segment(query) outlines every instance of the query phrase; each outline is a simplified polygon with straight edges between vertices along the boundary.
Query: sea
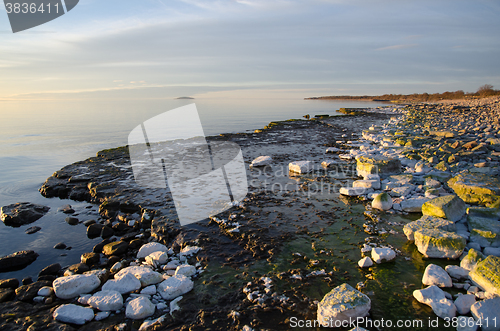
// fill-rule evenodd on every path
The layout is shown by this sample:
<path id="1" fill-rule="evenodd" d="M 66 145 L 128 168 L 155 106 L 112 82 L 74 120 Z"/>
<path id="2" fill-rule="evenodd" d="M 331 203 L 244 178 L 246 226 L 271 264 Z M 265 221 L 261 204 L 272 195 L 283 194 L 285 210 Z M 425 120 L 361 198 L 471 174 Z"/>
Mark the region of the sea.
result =
<path id="1" fill-rule="evenodd" d="M 39 254 L 37 260 L 22 270 L 0 273 L 0 279 L 32 277 L 34 280 L 41 269 L 52 263 L 60 263 L 63 267 L 80 262 L 80 255 L 91 250 L 101 239 L 88 239 L 83 224 L 72 226 L 65 222 L 66 215 L 56 210 L 61 206 L 69 203 L 77 210 L 77 214 L 97 213 L 97 206 L 92 206 L 88 203 L 42 197 L 38 190 L 45 180 L 55 172 L 66 165 L 94 156 L 99 150 L 127 145 L 128 133 L 138 125 L 152 117 L 173 109 L 192 103 L 196 104 L 205 135 L 209 136 L 224 133 L 249 132 L 262 128 L 271 121 L 301 118 L 305 115 L 341 115 L 336 110 L 343 107 L 352 108 L 374 108 L 384 106 L 382 102 L 339 100 L 269 99 L 230 99 L 199 98 L 191 99 L 99 101 L 94 100 L 56 101 L 0 101 L 1 124 L 0 139 L 0 206 L 21 202 L 37 203 L 51 207 L 50 211 L 36 222 L 16 228 L 0 224 L 0 257 L 24 250 L 33 250 Z M 42 229 L 33 234 L 25 234 L 26 228 L 36 226 Z M 59 242 L 65 243 L 69 249 L 57 250 L 52 247 Z"/>

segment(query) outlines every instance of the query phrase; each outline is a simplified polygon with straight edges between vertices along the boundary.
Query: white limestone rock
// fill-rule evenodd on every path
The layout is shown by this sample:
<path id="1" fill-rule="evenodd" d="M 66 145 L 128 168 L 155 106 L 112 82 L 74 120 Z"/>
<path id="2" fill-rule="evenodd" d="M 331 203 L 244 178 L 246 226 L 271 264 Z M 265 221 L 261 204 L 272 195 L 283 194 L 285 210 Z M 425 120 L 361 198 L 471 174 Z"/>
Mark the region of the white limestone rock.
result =
<path id="1" fill-rule="evenodd" d="M 98 312 L 95 316 L 94 320 L 99 321 L 104 319 L 108 317 L 109 317 L 110 313 L 109 311 L 102 311 Z"/>
<path id="2" fill-rule="evenodd" d="M 150 254 L 145 258 L 146 263 L 154 267 L 157 267 L 167 263 L 168 258 L 168 254 L 165 252 L 161 251 L 157 251 Z"/>
<path id="3" fill-rule="evenodd" d="M 464 294 L 466 295 L 461 295 L 456 298 L 455 302 L 454 302 L 456 307 L 459 314 L 464 315 L 468 314 L 470 311 L 471 306 L 476 302 L 476 298 L 475 295 L 471 294 Z"/>
<path id="4" fill-rule="evenodd" d="M 436 315 L 442 318 L 451 318 L 456 316 L 456 308 L 454 304 L 451 300 L 447 299 L 444 292 L 437 286 L 433 285 L 421 290 L 414 290 L 413 295 L 418 302 L 425 304 L 431 307 Z"/>
<path id="5" fill-rule="evenodd" d="M 338 163 L 334 160 L 328 159 L 326 160 L 325 160 L 321 163 L 322 167 L 327 168 L 332 166 Z"/>
<path id="6" fill-rule="evenodd" d="M 168 278 L 162 282 L 158 286 L 158 291 L 164 300 L 170 300 L 186 293 L 192 290 L 194 285 L 193 281 L 187 277 L 183 275 L 175 275 Z"/>
<path id="7" fill-rule="evenodd" d="M 168 252 L 168 248 L 164 245 L 160 243 L 155 242 L 151 242 L 142 246 L 139 250 L 137 254 L 137 258 L 144 258 L 151 254 L 152 253 L 159 251 L 164 252 Z"/>
<path id="8" fill-rule="evenodd" d="M 41 288 L 40 289 L 37 294 L 39 296 L 46 297 L 50 296 L 53 292 L 53 288 L 49 286 L 45 286 Z"/>
<path id="9" fill-rule="evenodd" d="M 456 280 L 467 279 L 469 275 L 469 270 L 466 269 L 458 266 L 453 265 L 449 265 L 445 267 L 446 272 L 453 278 L 458 279 Z"/>
<path id="10" fill-rule="evenodd" d="M 63 299 L 70 299 L 79 296 L 79 295 L 91 292 L 100 286 L 101 282 L 97 276 L 93 274 L 88 275 L 75 275 L 64 277 L 60 277 L 53 281 L 53 285 L 54 291 L 57 297 Z"/>
<path id="11" fill-rule="evenodd" d="M 118 279 L 113 279 L 109 280 L 102 286 L 102 290 L 111 290 L 119 292 L 121 294 L 125 294 L 137 290 L 141 288 L 141 282 L 132 274 L 129 273 Z"/>
<path id="12" fill-rule="evenodd" d="M 96 293 L 89 299 L 88 298 L 87 304 L 101 311 L 115 311 L 121 309 L 123 305 L 123 299 L 122 295 L 118 292 L 113 290 L 103 290 L 105 291 L 100 291 Z"/>
<path id="13" fill-rule="evenodd" d="M 127 318 L 134 319 L 143 319 L 153 315 L 155 312 L 156 307 L 146 296 L 140 296 L 128 302 L 127 304 L 125 313 Z"/>
<path id="14" fill-rule="evenodd" d="M 363 187 L 341 187 L 339 191 L 340 194 L 348 196 L 357 196 L 362 195 L 366 193 L 367 189 Z"/>
<path id="15" fill-rule="evenodd" d="M 372 188 L 373 189 L 380 189 L 380 181 L 378 180 L 357 180 L 353 182 L 353 187 L 359 187 L 368 189 Z"/>
<path id="16" fill-rule="evenodd" d="M 260 156 L 258 157 L 252 161 L 251 166 L 254 167 L 261 167 L 269 165 L 273 162 L 273 159 L 269 156 Z"/>
<path id="17" fill-rule="evenodd" d="M 175 271 L 175 275 L 183 275 L 189 277 L 190 277 L 196 274 L 196 268 L 193 266 L 188 264 L 184 264 L 179 266 L 178 266 Z"/>
<path id="18" fill-rule="evenodd" d="M 396 255 L 395 251 L 390 248 L 373 248 L 371 252 L 371 257 L 374 262 L 378 264 L 382 263 L 383 262 L 388 262 L 392 260 L 396 257 Z"/>
<path id="19" fill-rule="evenodd" d="M 452 287 L 452 282 L 451 278 L 447 272 L 441 267 L 437 265 L 433 264 L 429 264 L 426 268 L 422 280 L 423 285 L 435 285 L 439 287 Z"/>
<path id="20" fill-rule="evenodd" d="M 498 321 L 500 316 L 500 297 L 495 297 L 495 298 L 479 301 L 475 303 L 471 306 L 471 313 L 473 317 L 477 320 L 481 320 L 483 324 L 481 327 L 481 330 L 488 331 L 496 331 L 500 330 L 500 325 Z M 496 318 L 496 325 L 490 322 Z M 490 323 L 487 326 L 485 322 L 487 318 Z"/>
<path id="21" fill-rule="evenodd" d="M 373 265 L 373 262 L 371 258 L 369 257 L 365 257 L 358 261 L 358 265 L 360 268 L 364 268 L 369 267 Z"/>
<path id="22" fill-rule="evenodd" d="M 186 246 L 180 250 L 180 258 L 184 257 L 188 258 L 192 256 L 197 253 L 200 249 L 201 251 L 201 247 L 195 246 Z"/>
<path id="23" fill-rule="evenodd" d="M 142 289 L 140 293 L 142 294 L 151 295 L 155 295 L 157 291 L 157 289 L 155 285 L 151 285 Z"/>
<path id="24" fill-rule="evenodd" d="M 295 161 L 290 163 L 289 164 L 289 171 L 295 173 L 302 174 L 310 172 L 313 170 L 313 162 L 311 161 Z"/>
<path id="25" fill-rule="evenodd" d="M 392 189 L 391 190 L 389 193 L 391 196 L 398 197 L 404 197 L 408 195 L 413 189 L 415 187 L 411 186 L 403 186 L 399 187 L 396 187 Z"/>
<path id="26" fill-rule="evenodd" d="M 333 289 L 327 294 L 324 297 L 318 305 L 317 314 L 317 320 L 324 326 L 328 326 L 333 327 L 337 323 L 342 323 L 342 321 L 349 321 L 350 318 L 355 320 L 359 317 L 363 317 L 368 316 L 371 306 L 371 301 L 369 297 L 353 288 L 349 284 L 345 283 Z"/>
<path id="27" fill-rule="evenodd" d="M 375 197 L 371 204 L 374 209 L 383 210 L 383 211 L 391 209 L 393 205 L 393 201 L 391 196 L 389 194 L 385 193 L 381 193 Z"/>
<path id="28" fill-rule="evenodd" d="M 163 281 L 163 276 L 159 273 L 154 271 L 147 267 L 139 266 L 131 266 L 121 270 L 116 274 L 115 274 L 114 278 L 119 280 L 127 274 L 131 274 L 137 278 L 140 282 L 142 287 L 150 285 L 159 283 L 159 282 Z"/>
<path id="29" fill-rule="evenodd" d="M 53 313 L 53 318 L 57 321 L 65 323 L 69 323 L 78 325 L 82 325 L 90 321 L 94 318 L 94 311 L 90 308 L 85 308 L 77 305 L 71 304 L 63 304 L 56 309 Z"/>
<path id="30" fill-rule="evenodd" d="M 421 212 L 423 204 L 425 204 L 429 199 L 425 197 L 414 197 L 416 198 L 411 198 L 403 200 L 401 203 L 401 209 L 406 212 L 410 212 L 414 213 Z"/>
<path id="31" fill-rule="evenodd" d="M 166 316 L 164 315 L 163 315 L 158 318 L 153 320 L 145 320 L 141 325 L 139 328 L 139 331 L 145 331 L 149 328 L 154 325 L 160 324 L 164 321 Z"/>

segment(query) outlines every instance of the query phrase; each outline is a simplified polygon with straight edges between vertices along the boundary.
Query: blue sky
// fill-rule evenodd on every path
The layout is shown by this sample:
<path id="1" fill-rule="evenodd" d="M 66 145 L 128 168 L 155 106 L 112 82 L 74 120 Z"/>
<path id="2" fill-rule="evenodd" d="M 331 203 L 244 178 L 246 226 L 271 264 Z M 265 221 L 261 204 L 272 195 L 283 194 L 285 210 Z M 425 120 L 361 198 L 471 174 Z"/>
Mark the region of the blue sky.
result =
<path id="1" fill-rule="evenodd" d="M 12 34 L 4 7 L 0 8 L 0 100 L 38 100 L 140 98 L 170 98 L 183 95 L 202 97 L 302 97 L 323 95 L 437 92 L 456 90 L 474 91 L 486 82 L 500 89 L 500 1 L 435 1 L 382 0 L 378 1 L 338 0 L 294 1 L 290 0 L 80 0 L 78 6 L 65 15 L 51 22 L 23 32 Z"/>

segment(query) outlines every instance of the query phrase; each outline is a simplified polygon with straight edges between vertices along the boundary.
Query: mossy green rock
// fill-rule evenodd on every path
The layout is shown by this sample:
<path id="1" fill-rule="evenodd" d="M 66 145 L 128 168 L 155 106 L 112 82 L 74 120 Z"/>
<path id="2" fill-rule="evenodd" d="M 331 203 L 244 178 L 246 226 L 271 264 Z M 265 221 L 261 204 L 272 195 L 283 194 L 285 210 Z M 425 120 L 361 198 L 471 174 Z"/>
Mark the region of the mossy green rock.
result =
<path id="1" fill-rule="evenodd" d="M 368 296 L 358 291 L 348 284 L 344 283 L 327 293 L 318 305 L 317 316 L 318 321 L 325 326 L 334 326 L 336 321 L 349 321 L 349 319 L 355 319 L 359 317 L 364 317 L 368 315 L 371 308 L 371 301 Z"/>
<path id="2" fill-rule="evenodd" d="M 393 202 L 392 197 L 388 194 L 384 192 L 385 193 L 378 194 L 372 202 L 372 207 L 376 209 L 383 210 L 388 210 L 393 207 Z"/>
<path id="3" fill-rule="evenodd" d="M 384 156 L 378 155 L 368 155 L 366 156 L 360 156 L 357 160 L 357 172 L 359 176 L 362 176 L 370 174 L 380 174 L 401 173 L 401 163 L 399 159 L 388 158 Z"/>
<path id="4" fill-rule="evenodd" d="M 469 240 L 478 244 L 484 247 L 490 246 L 494 246 L 496 247 L 500 246 L 500 223 L 497 219 L 485 217 L 480 217 L 473 214 L 468 214 L 467 220 L 470 236 Z"/>
<path id="5" fill-rule="evenodd" d="M 448 180 L 448 186 L 453 189 L 458 196 L 467 203 L 485 205 L 493 204 L 500 199 L 500 179 L 497 177 L 485 174 L 479 173 L 464 172 Z"/>
<path id="6" fill-rule="evenodd" d="M 415 243 L 419 252 L 423 254 L 424 256 L 432 258 L 445 258 L 456 259 L 462 254 L 466 244 L 466 239 L 455 233 L 434 229 L 430 229 L 422 228 L 414 233 Z"/>
<path id="7" fill-rule="evenodd" d="M 414 241 L 414 233 L 419 230 L 424 228 L 429 229 L 437 229 L 450 232 L 455 232 L 456 228 L 455 223 L 449 220 L 426 215 L 424 215 L 419 219 L 409 223 L 404 226 L 403 230 L 409 241 Z"/>
<path id="8" fill-rule="evenodd" d="M 468 254 L 462 259 L 460 263 L 460 267 L 461 267 L 468 270 L 472 270 L 478 262 L 479 262 L 485 259 L 485 257 L 481 252 L 472 248 L 468 250 Z"/>
<path id="9" fill-rule="evenodd" d="M 458 197 L 454 195 L 445 196 L 436 198 L 427 201 L 422 207 L 422 213 L 425 215 L 433 216 L 447 219 L 454 222 L 458 221 L 466 212 L 466 207 L 464 201 Z"/>
<path id="10" fill-rule="evenodd" d="M 127 251 L 129 244 L 125 241 L 117 241 L 105 245 L 103 248 L 103 253 L 108 256 L 115 255 L 119 255 L 123 254 Z"/>
<path id="11" fill-rule="evenodd" d="M 494 293 L 500 296 L 500 257 L 490 255 L 484 260 L 479 262 L 470 273 L 469 276 L 471 280 L 482 288 L 487 292 Z"/>

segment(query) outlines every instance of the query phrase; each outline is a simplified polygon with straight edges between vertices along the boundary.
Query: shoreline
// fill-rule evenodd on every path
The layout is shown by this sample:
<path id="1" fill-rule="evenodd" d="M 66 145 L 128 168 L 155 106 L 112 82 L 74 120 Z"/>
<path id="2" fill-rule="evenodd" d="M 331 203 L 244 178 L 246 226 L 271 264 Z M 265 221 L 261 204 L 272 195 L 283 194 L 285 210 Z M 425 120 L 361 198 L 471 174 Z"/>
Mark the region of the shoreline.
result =
<path id="1" fill-rule="evenodd" d="M 245 242 L 244 238 L 242 238 L 241 233 L 234 231 L 235 228 L 234 225 L 229 225 L 230 224 L 222 219 L 214 219 L 211 222 L 216 225 L 216 229 L 212 229 L 212 235 L 219 240 L 223 240 L 223 238 L 229 237 L 232 242 L 241 242 L 235 246 L 243 245 L 246 249 L 237 251 L 243 252 L 241 256 L 235 260 L 241 260 L 241 261 L 236 261 L 236 266 L 240 265 L 240 268 L 250 261 L 253 261 L 253 263 L 261 264 L 266 259 L 271 259 L 272 260 L 274 255 L 275 257 L 280 256 L 281 253 L 277 251 L 271 254 L 265 252 L 270 249 L 272 250 L 274 246 L 281 247 L 277 240 L 274 244 L 269 245 L 266 241 L 273 243 L 273 237 L 277 237 L 275 239 L 281 238 L 279 236 L 286 234 L 286 231 L 280 234 L 280 231 L 269 229 L 269 237 L 262 238 L 262 241 L 252 244 L 250 240 Z M 318 123 L 312 123 L 310 121 L 304 121 L 305 120 L 293 121 L 298 123 L 291 123 L 286 121 L 272 123 L 277 123 L 264 131 L 264 134 L 278 132 L 283 133 L 285 131 L 287 126 L 290 126 L 290 131 L 296 131 L 299 132 L 300 130 L 304 130 L 304 132 L 308 132 L 308 131 L 315 132 L 314 130 L 320 130 L 318 132 L 324 132 L 322 134 L 324 134 L 329 131 L 323 129 L 324 122 L 318 121 Z M 157 225 L 161 225 L 155 228 L 162 230 L 160 232 L 157 232 L 159 235 L 167 237 L 167 241 L 177 238 L 179 233 L 179 229 L 168 222 L 168 217 L 164 217 L 161 219 L 165 223 L 157 222 Z M 113 207 L 112 204 L 108 204 L 107 208 L 100 208 L 101 215 L 108 216 L 115 213 L 114 218 L 117 216 L 116 213 L 120 213 L 120 209 L 129 208 L 128 212 L 133 212 L 138 210 L 133 206 L 133 204 L 124 200 L 118 203 L 118 205 L 115 204 Z M 263 209 L 259 207 L 262 203 L 273 203 L 273 198 L 258 195 L 259 189 L 252 192 L 252 194 L 257 193 L 255 199 L 251 197 L 250 200 L 244 204 L 247 204 L 251 206 L 255 205 L 256 208 Z M 252 231 L 257 230 L 256 234 L 261 229 L 265 228 L 265 221 L 262 227 L 252 227 L 251 224 L 244 225 L 242 220 L 239 221 L 240 226 L 236 227 L 238 229 L 243 233 L 252 233 Z M 206 137 L 209 139 L 223 139 L 228 137 L 232 139 L 236 138 L 241 139 L 242 136 L 255 136 L 254 133 L 243 133 L 243 134 L 225 134 L 217 137 Z M 106 187 L 99 188 L 99 184 L 93 187 L 95 189 L 95 199 L 100 199 L 105 196 L 108 192 Z M 109 150 L 110 155 L 107 155 L 106 151 L 101 151 L 101 157 L 104 157 L 106 162 L 114 161 L 114 157 L 118 155 L 112 155 L 113 153 L 120 152 L 120 149 Z M 344 133 L 338 136 L 339 138 L 335 138 L 332 141 L 342 141 L 345 143 L 352 137 L 357 138 L 351 132 L 349 137 Z M 289 158 L 294 158 L 303 153 L 300 153 L 300 148 L 298 149 L 299 154 L 296 153 L 293 148 L 289 152 L 286 153 L 290 155 L 288 158 L 290 162 L 292 159 Z M 347 121 L 352 120 L 353 118 L 360 118 L 356 116 L 339 116 Z M 326 278 L 335 278 L 339 276 L 327 271 L 328 276 Z M 291 144 L 296 144 L 297 140 L 292 139 L 294 135 L 293 134 L 289 134 Z M 345 149 L 345 147 L 342 147 L 342 144 L 334 144 L 330 147 L 335 147 L 333 145 L 341 147 L 342 150 L 348 151 L 349 149 Z M 189 239 L 189 236 L 184 240 L 184 244 L 192 242 L 193 239 Z M 141 217 L 141 220 L 134 219 L 136 223 L 144 223 L 143 217 Z M 286 158 L 280 161 L 282 159 L 278 158 L 278 162 L 287 164 Z M 308 179 L 300 185 L 308 184 L 310 178 L 306 175 L 305 178 Z M 204 255 L 201 261 L 203 265 L 203 259 L 208 257 L 213 259 L 213 256 L 207 256 L 212 254 Z M 280 282 L 280 278 L 275 278 L 277 275 L 271 277 L 274 279 L 275 282 Z M 80 197 L 84 197 L 85 193 L 80 190 Z M 189 307 L 183 307 L 184 311 L 190 311 Z M 195 229 L 189 229 L 187 233 L 193 233 L 192 231 L 195 231 Z M 332 127 L 330 123 L 330 126 L 326 123 L 327 128 L 331 130 Z M 218 230 L 220 233 L 218 234 L 213 233 L 213 230 Z M 162 209 L 168 215 L 169 211 L 164 208 Z M 78 192 L 74 193 L 73 197 L 78 197 Z M 245 253 L 245 250 L 253 253 L 249 255 Z M 253 152 L 256 156 L 259 151 L 254 150 Z M 338 283 L 338 281 L 333 281 L 332 286 Z M 82 166 L 81 162 L 77 162 L 78 166 Z M 144 215 L 144 210 L 141 209 L 141 214 Z M 248 156 L 246 159 L 248 163 L 250 160 Z M 350 204 L 350 200 L 346 200 L 346 203 Z M 207 262 L 208 264 L 205 265 L 206 268 L 211 263 Z M 285 238 L 280 239 L 291 240 L 289 236 L 288 239 Z M 314 124 L 315 128 L 314 129 L 310 125 Z M 311 232 L 311 230 L 306 230 L 306 233 Z M 204 249 L 210 251 L 210 247 Z M 297 275 L 296 273 L 293 273 L 290 276 Z M 286 303 L 283 303 L 283 307 L 286 307 Z M 314 157 L 323 157 L 323 156 L 319 156 L 319 154 Z M 180 247 L 174 249 L 176 252 Z M 208 270 L 207 272 L 212 273 L 213 271 Z M 246 318 L 242 318 L 241 321 L 246 320 Z M 341 135 L 346 135 L 345 137 L 340 137 Z M 231 216 L 229 212 L 227 218 Z M 144 231 L 139 231 L 140 233 L 145 233 Z M 333 119 L 338 116 L 332 116 Z M 301 127 L 299 131 L 298 130 L 297 127 Z M 195 280 L 195 283 L 198 282 L 198 279 Z M 327 283 L 330 284 L 330 281 L 327 280 Z M 207 247 L 211 246 L 206 243 Z M 337 152 L 332 155 L 339 154 Z M 334 202 L 335 198 L 331 198 Z M 172 321 L 168 321 L 168 323 L 172 323 Z M 83 186 L 78 189 L 83 189 Z M 182 246 L 182 241 L 179 246 Z M 310 263 L 307 261 L 306 265 Z M 320 267 L 322 264 L 320 260 Z M 316 270 L 319 272 L 321 269 Z M 268 195 L 269 192 L 264 195 Z M 262 247 L 258 247 L 260 244 Z M 223 258 L 221 261 L 225 261 Z M 299 266 L 302 262 L 299 262 Z M 303 316 L 307 317 L 307 314 Z M 147 220 L 145 220 L 147 225 Z M 313 235 L 315 231 L 312 232 Z M 180 254 L 180 252 L 175 254 Z M 210 267 L 208 269 L 213 269 Z M 202 269 L 197 269 L 201 271 Z M 280 295 L 285 295 L 284 293 Z M 349 206 L 347 205 L 344 208 Z M 281 248 L 282 251 L 284 248 Z M 189 306 L 189 303 L 186 304 Z M 313 151 L 314 153 L 318 153 Z M 243 209 L 243 213 L 245 209 Z M 242 213 L 238 213 L 238 215 Z M 124 215 L 125 219 L 127 219 Z M 120 222 L 116 224 L 120 224 Z M 132 239 L 132 241 L 136 239 Z M 201 252 L 203 254 L 203 250 Z M 227 261 L 223 263 L 227 263 Z M 153 230 L 154 226 L 152 227 Z M 238 299 L 241 300 L 242 298 Z M 356 120 L 353 120 L 355 122 Z M 112 176 L 112 174 L 109 175 Z M 294 234 L 297 235 L 297 233 Z"/>

